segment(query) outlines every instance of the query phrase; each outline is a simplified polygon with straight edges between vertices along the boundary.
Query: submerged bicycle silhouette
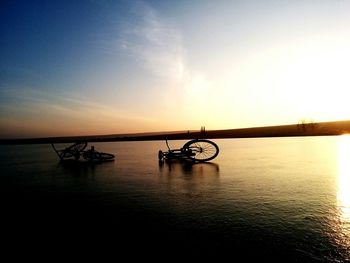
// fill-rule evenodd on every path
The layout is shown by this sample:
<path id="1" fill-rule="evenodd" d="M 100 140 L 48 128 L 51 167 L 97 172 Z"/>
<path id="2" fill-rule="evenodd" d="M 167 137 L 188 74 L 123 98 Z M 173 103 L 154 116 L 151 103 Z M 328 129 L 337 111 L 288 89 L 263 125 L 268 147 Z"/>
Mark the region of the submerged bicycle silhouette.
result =
<path id="1" fill-rule="evenodd" d="M 204 162 L 209 161 L 217 157 L 219 153 L 219 149 L 218 145 L 211 141 L 206 139 L 193 139 L 184 144 L 182 148 L 178 149 L 170 149 L 167 139 L 166 143 L 168 151 L 164 152 L 160 149 L 158 153 L 158 157 L 159 161 L 163 161 L 165 159 L 179 159 L 181 160 L 186 159 L 190 160 L 194 162 Z"/>
<path id="2" fill-rule="evenodd" d="M 52 142 L 52 144 L 51 144 L 56 153 L 59 157 L 61 162 L 66 161 L 79 161 L 100 162 L 113 161 L 115 157 L 115 155 L 110 153 L 100 152 L 95 150 L 94 146 L 90 146 L 92 147 L 88 150 L 85 150 L 88 144 L 87 142 L 77 142 L 68 147 L 61 150 L 57 150 Z"/>

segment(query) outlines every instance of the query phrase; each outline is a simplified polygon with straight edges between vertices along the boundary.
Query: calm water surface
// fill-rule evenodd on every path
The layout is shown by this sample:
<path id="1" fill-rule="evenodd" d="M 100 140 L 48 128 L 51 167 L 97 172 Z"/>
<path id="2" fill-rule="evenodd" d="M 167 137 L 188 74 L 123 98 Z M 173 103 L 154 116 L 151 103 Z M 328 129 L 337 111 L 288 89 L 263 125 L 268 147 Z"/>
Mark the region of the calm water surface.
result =
<path id="1" fill-rule="evenodd" d="M 47 248 L 48 244 L 64 237 L 67 250 L 78 243 L 93 248 L 102 247 L 111 252 L 119 253 L 127 250 L 144 251 L 145 255 L 160 255 L 163 251 L 170 255 L 188 255 L 207 256 L 230 255 L 232 261 L 244 262 L 251 259 L 284 262 L 350 262 L 350 136 L 330 137 L 214 140 L 220 147 L 220 155 L 210 163 L 194 164 L 186 162 L 159 163 L 157 159 L 158 149 L 166 150 L 165 142 L 133 142 L 93 143 L 97 150 L 116 154 L 116 161 L 95 165 L 64 165 L 59 163 L 56 154 L 49 145 L 0 146 L 2 216 L 5 220 L 9 248 L 18 248 L 18 239 L 24 244 L 31 244 L 34 236 L 39 237 L 41 247 Z M 171 148 L 181 147 L 186 141 L 170 141 Z M 54 247 L 50 247 L 50 251 L 57 252 Z"/>

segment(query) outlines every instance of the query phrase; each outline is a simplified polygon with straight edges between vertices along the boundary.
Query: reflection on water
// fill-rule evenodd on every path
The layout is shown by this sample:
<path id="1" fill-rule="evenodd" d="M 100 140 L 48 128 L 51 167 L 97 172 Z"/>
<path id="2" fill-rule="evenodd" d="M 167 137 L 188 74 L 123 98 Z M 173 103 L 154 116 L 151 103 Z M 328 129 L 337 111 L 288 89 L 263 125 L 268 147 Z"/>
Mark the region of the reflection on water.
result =
<path id="1" fill-rule="evenodd" d="M 131 233 L 138 238 L 144 237 L 138 248 L 151 244 L 147 238 L 156 235 L 153 241 L 163 249 L 169 246 L 165 239 L 177 248 L 196 250 L 198 254 L 210 251 L 228 251 L 230 255 L 238 253 L 245 258 L 246 250 L 269 262 L 350 262 L 350 136 L 330 137 L 215 140 L 220 148 L 220 155 L 211 163 L 195 163 L 177 160 L 158 163 L 157 150 L 164 148 L 164 142 L 131 142 L 97 143 L 102 151 L 115 153 L 116 161 L 99 165 L 82 165 L 60 164 L 50 146 L 43 145 L 0 147 L 0 192 L 6 201 L 9 222 L 16 218 L 26 218 L 27 213 L 37 215 L 30 210 L 35 206 L 38 217 L 31 222 L 42 222 L 41 217 L 46 218 L 48 208 L 53 220 L 61 224 L 73 214 L 76 222 L 82 222 L 96 214 L 94 224 L 85 227 L 83 233 L 94 228 L 101 234 L 100 228 L 104 226 L 107 234 L 113 232 L 119 240 L 122 233 L 126 239 Z M 173 148 L 181 148 L 185 141 L 172 141 Z M 74 223 L 74 231 L 79 224 Z M 57 215 L 63 220 L 56 220 Z M 151 252 L 156 246 L 152 245 Z"/>
<path id="2" fill-rule="evenodd" d="M 190 161 L 180 160 L 166 160 L 159 162 L 159 178 L 161 182 L 163 178 L 167 183 L 167 191 L 173 193 L 180 192 L 191 196 L 195 196 L 199 194 L 204 195 L 209 199 L 219 191 L 220 191 L 219 170 L 219 165 L 215 163 L 208 162 L 202 163 L 194 163 Z M 177 202 L 181 199 L 177 197 Z M 182 200 L 182 203 L 187 200 Z"/>
<path id="3" fill-rule="evenodd" d="M 202 163 L 195 163 L 190 161 L 172 160 L 166 160 L 164 161 L 159 161 L 159 170 L 162 174 L 166 173 L 169 175 L 178 173 L 189 174 L 196 176 L 197 175 L 203 176 L 204 175 L 215 176 L 219 176 L 219 165 L 215 163 L 208 162 Z"/>
<path id="4" fill-rule="evenodd" d="M 337 201 L 337 205 L 339 209 L 339 218 L 338 222 L 339 226 L 337 228 L 341 231 L 338 234 L 338 242 L 341 242 L 341 245 L 345 247 L 350 252 L 350 135 L 345 135 L 338 138 L 338 182 Z"/>

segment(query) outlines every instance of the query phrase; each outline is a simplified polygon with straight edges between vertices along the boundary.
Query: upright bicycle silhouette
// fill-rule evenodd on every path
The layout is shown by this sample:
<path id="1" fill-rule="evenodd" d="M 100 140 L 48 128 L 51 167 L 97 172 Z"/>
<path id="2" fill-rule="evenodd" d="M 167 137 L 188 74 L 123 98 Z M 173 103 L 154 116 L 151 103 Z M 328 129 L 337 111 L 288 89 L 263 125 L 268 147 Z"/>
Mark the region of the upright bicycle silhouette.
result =
<path id="1" fill-rule="evenodd" d="M 159 161 L 163 161 L 165 159 L 178 159 L 182 160 L 185 159 L 190 160 L 194 162 L 204 162 L 209 161 L 217 157 L 219 153 L 219 149 L 218 145 L 211 141 L 206 139 L 193 139 L 184 144 L 183 148 L 177 149 L 170 149 L 167 139 L 166 143 L 168 151 L 164 152 L 160 149 L 158 153 L 158 157 Z"/>

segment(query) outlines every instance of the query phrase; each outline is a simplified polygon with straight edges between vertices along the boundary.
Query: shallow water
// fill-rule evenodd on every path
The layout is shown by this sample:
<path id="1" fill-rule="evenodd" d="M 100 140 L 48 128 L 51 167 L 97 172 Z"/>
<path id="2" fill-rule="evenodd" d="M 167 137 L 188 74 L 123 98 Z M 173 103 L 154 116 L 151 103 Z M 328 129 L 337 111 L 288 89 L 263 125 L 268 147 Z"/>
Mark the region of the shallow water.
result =
<path id="1" fill-rule="evenodd" d="M 166 150 L 165 142 L 129 142 L 93 143 L 97 150 L 116 154 L 116 161 L 94 165 L 66 165 L 59 163 L 56 154 L 49 145 L 0 146 L 2 209 L 6 224 L 12 229 L 7 235 L 8 239 L 19 238 L 29 242 L 33 234 L 52 241 L 56 237 L 68 236 L 72 240 L 111 248 L 119 253 L 128 249 L 151 251 L 153 256 L 164 252 L 180 255 L 214 256 L 230 254 L 232 258 L 254 259 L 283 262 L 342 262 L 350 260 L 350 136 L 333 137 L 242 139 L 230 139 L 214 140 L 220 147 L 220 155 L 210 163 L 193 164 L 189 162 L 158 163 L 157 154 L 159 149 Z M 186 141 L 170 141 L 171 148 L 181 147 Z M 104 243 L 105 237 L 110 237 L 112 241 Z M 90 240 L 90 234 L 99 237 Z"/>

